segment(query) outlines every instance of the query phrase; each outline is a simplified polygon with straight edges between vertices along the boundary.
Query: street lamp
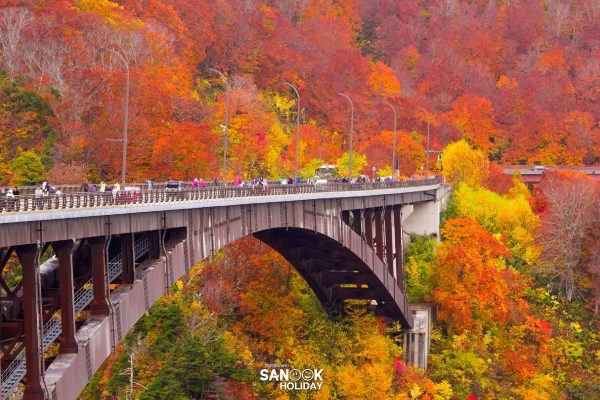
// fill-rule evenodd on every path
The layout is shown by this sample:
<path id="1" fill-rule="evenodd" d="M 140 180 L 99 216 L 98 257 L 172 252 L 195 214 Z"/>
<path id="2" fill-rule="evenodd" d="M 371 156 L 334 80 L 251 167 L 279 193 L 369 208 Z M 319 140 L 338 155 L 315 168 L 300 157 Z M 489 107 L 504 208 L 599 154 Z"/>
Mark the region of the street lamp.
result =
<path id="1" fill-rule="evenodd" d="M 319 139 L 319 166 L 324 165 L 323 160 L 323 134 L 321 131 Z"/>
<path id="2" fill-rule="evenodd" d="M 121 180 L 122 190 L 125 190 L 127 159 L 128 129 L 129 116 L 128 114 L 129 104 L 130 82 L 129 63 L 122 54 L 118 52 L 113 49 L 107 49 L 102 47 L 100 50 L 101 52 L 108 51 L 114 54 L 120 58 L 123 62 L 126 68 L 126 84 L 125 95 L 124 114 L 123 137 L 122 139 L 112 140 L 115 141 L 122 141 L 122 175 Z"/>
<path id="3" fill-rule="evenodd" d="M 227 79 L 224 74 L 220 71 L 213 68 L 209 68 L 208 70 L 220 76 L 224 83 L 226 93 L 225 108 L 225 120 L 223 125 L 221 125 L 223 132 L 223 157 L 222 178 L 224 185 L 226 181 L 227 156 L 227 152 L 228 140 L 227 136 L 229 115 L 229 85 Z"/>
<path id="4" fill-rule="evenodd" d="M 350 181 L 352 181 L 353 171 L 352 171 L 353 139 L 353 128 L 354 110 L 353 103 L 349 96 L 343 93 L 337 93 L 341 96 L 345 97 L 348 101 L 350 103 L 351 109 L 350 130 L 350 138 L 349 159 L 349 163 Z"/>
<path id="5" fill-rule="evenodd" d="M 297 181 L 298 171 L 298 146 L 299 136 L 300 114 L 300 96 L 298 90 L 291 84 L 287 82 L 283 82 L 281 83 L 291 88 L 295 93 L 297 97 L 297 113 L 296 126 L 295 149 L 295 154 L 294 177 L 294 185 Z"/>
<path id="6" fill-rule="evenodd" d="M 421 107 L 416 107 L 421 110 L 427 114 L 427 131 L 426 152 L 426 175 L 428 179 L 429 177 L 429 156 L 430 152 L 429 148 L 430 144 L 430 115 L 428 111 Z"/>
<path id="7" fill-rule="evenodd" d="M 395 165 L 396 145 L 396 141 L 397 119 L 397 115 L 395 107 L 389 102 L 382 98 L 382 102 L 387 105 L 392 109 L 394 116 L 393 140 L 392 159 L 392 176 L 394 175 Z"/>

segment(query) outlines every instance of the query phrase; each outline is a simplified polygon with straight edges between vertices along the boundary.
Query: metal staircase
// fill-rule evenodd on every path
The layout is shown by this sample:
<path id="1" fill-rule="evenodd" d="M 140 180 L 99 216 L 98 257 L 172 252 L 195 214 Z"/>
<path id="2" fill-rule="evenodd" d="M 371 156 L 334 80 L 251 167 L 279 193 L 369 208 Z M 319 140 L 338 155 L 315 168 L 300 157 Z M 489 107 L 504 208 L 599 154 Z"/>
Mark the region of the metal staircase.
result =
<path id="1" fill-rule="evenodd" d="M 7 369 L 3 370 L 0 378 L 1 392 L 1 399 L 5 400 L 21 381 L 26 374 L 25 348 L 17 356 Z M 59 310 L 44 324 L 42 342 L 44 352 L 48 349 L 51 344 L 59 337 L 62 331 L 62 326 Z M 77 314 L 86 308 L 93 300 L 93 286 L 91 277 L 81 288 L 74 293 L 74 312 Z M 111 283 L 122 273 L 122 255 L 120 253 L 108 262 L 108 282 Z M 149 250 L 149 242 L 147 236 L 143 236 L 134 243 L 134 249 L 135 259 L 137 260 L 144 256 Z"/>

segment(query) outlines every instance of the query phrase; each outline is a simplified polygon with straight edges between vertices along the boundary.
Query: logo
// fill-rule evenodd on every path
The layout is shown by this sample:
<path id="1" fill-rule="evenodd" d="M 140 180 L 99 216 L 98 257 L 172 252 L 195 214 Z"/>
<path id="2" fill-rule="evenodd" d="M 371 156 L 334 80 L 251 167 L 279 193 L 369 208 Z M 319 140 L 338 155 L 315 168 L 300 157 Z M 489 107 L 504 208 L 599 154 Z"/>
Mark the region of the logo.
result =
<path id="1" fill-rule="evenodd" d="M 260 380 L 268 382 L 277 382 L 279 390 L 294 390 L 299 391 L 320 390 L 323 384 L 323 369 L 292 369 L 286 364 L 267 364 L 264 368 L 260 370 Z"/>

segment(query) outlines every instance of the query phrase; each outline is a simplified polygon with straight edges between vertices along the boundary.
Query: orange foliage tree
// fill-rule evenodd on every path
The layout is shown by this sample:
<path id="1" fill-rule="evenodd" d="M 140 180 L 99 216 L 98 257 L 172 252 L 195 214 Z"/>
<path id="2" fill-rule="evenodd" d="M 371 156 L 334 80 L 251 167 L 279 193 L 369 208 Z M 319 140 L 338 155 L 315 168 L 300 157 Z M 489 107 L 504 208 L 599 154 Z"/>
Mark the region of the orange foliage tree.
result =
<path id="1" fill-rule="evenodd" d="M 489 174 L 483 183 L 483 186 L 488 189 L 494 191 L 499 194 L 504 194 L 508 193 L 513 186 L 513 178 L 511 175 L 504 173 L 504 172 L 501 166 L 493 162 L 489 166 Z"/>
<path id="2" fill-rule="evenodd" d="M 381 61 L 378 61 L 373 64 L 372 71 L 368 77 L 368 81 L 375 93 L 376 93 L 385 98 L 401 94 L 401 87 L 395 75 L 394 70 Z"/>
<path id="3" fill-rule="evenodd" d="M 505 133 L 496 126 L 492 102 L 482 97 L 465 95 L 456 99 L 453 103 L 453 109 L 449 115 L 455 126 L 474 147 L 482 151 L 490 157 L 498 160 L 501 158 L 502 152 L 507 145 L 507 139 Z"/>
<path id="4" fill-rule="evenodd" d="M 218 163 L 214 149 L 219 141 L 218 137 L 212 133 L 207 125 L 201 125 L 187 122 L 181 125 L 167 126 L 157 129 L 154 133 L 156 137 L 152 150 L 153 176 L 159 179 L 168 179 L 166 178 L 190 180 L 196 177 L 200 178 L 211 179 L 214 171 L 218 170 Z"/>
<path id="5" fill-rule="evenodd" d="M 420 138 L 415 135 L 399 129 L 396 134 L 396 158 L 399 163 L 400 175 L 405 176 L 410 176 L 422 168 L 425 163 L 425 149 L 419 140 Z M 359 151 L 365 154 L 370 162 L 369 167 L 374 166 L 381 170 L 387 167 L 391 167 L 392 159 L 393 131 L 384 130 L 377 135 L 374 135 L 360 145 Z"/>
<path id="6" fill-rule="evenodd" d="M 597 103 L 599 94 L 595 61 L 599 56 L 593 33 L 598 12 L 580 2 L 572 5 L 569 12 L 560 12 L 556 5 L 494 3 L 485 8 L 477 2 L 453 4 L 441 12 L 436 4 L 421 8 L 407 0 L 386 3 L 379 8 L 363 0 L 335 1 L 331 0 L 252 2 L 229 0 L 195 5 L 188 1 L 91 0 L 57 0 L 32 6 L 31 2 L 9 1 L 0 14 L 0 41 L 1 63 L 11 79 L 18 77 L 49 100 L 56 116 L 51 119 L 57 138 L 52 151 L 53 163 L 81 166 L 91 179 L 114 179 L 121 172 L 116 143 L 106 143 L 105 138 L 120 138 L 123 118 L 124 66 L 118 58 L 98 51 L 99 46 L 119 51 L 129 62 L 131 78 L 129 181 L 163 173 L 164 165 L 154 165 L 152 155 L 157 129 L 189 123 L 208 123 L 217 134 L 222 120 L 223 95 L 217 101 L 203 94 L 209 67 L 216 67 L 237 80 L 244 79 L 261 96 L 284 79 L 299 85 L 306 120 L 324 132 L 338 132 L 335 158 L 348 149 L 348 108 L 337 93 L 348 92 L 355 105 L 355 142 L 359 147 L 381 132 L 383 114 L 377 98 L 392 98 L 399 110 L 399 126 L 408 131 L 423 127 L 423 117 L 415 106 L 422 106 L 433 112 L 432 148 L 442 147 L 462 136 L 489 156 L 504 163 L 589 164 L 600 162 Z M 232 119 L 231 172 L 241 176 L 262 174 L 274 177 L 288 174 L 290 130 L 273 131 L 276 111 L 265 109 Z M 562 41 L 577 33 L 578 46 L 570 48 Z M 223 146 L 214 146 L 212 151 L 219 157 Z M 260 96 L 251 96 L 253 102 L 262 103 Z M 247 153 L 248 147 L 256 147 L 256 153 Z"/>
<path id="7" fill-rule="evenodd" d="M 519 300 L 525 288 L 526 282 L 524 278 L 508 269 L 503 258 L 510 256 L 506 247 L 471 218 L 448 220 L 442 230 L 444 240 L 438 249 L 437 268 L 434 274 L 436 285 L 432 295 L 433 300 L 440 305 L 440 317 L 448 322 L 450 331 L 460 332 L 467 329 L 479 331 L 493 328 L 506 323 L 520 314 L 522 305 Z"/>
<path id="8" fill-rule="evenodd" d="M 290 356 L 294 353 L 289 339 L 296 336 L 304 318 L 303 311 L 295 306 L 299 295 L 291 289 L 292 267 L 277 253 L 271 250 L 264 244 L 252 238 L 244 238 L 232 244 L 225 250 L 226 258 L 222 258 L 202 269 L 197 278 L 200 290 L 207 295 L 205 301 L 211 310 L 227 313 L 235 310 L 237 317 L 232 329 L 252 338 L 252 346 L 256 353 L 265 356 L 273 356 L 276 349 Z"/>

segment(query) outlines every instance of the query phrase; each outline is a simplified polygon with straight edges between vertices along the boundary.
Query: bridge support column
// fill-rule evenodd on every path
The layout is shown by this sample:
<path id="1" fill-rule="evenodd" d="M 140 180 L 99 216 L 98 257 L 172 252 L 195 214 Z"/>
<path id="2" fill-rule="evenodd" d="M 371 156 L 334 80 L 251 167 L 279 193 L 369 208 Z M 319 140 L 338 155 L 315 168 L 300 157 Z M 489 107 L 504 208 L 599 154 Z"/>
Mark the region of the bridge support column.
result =
<path id="1" fill-rule="evenodd" d="M 350 225 L 350 220 L 349 215 L 350 217 L 350 211 L 343 210 L 341 213 L 341 217 L 343 222 L 347 225 Z"/>
<path id="2" fill-rule="evenodd" d="M 386 258 L 388 272 L 397 279 L 395 274 L 394 261 L 394 245 L 393 236 L 392 213 L 392 207 L 389 206 L 385 208 L 384 216 L 385 220 L 385 236 Z"/>
<path id="3" fill-rule="evenodd" d="M 135 280 L 135 263 L 133 234 L 122 234 L 120 238 L 121 249 L 122 265 L 122 282 L 125 284 L 133 284 Z"/>
<path id="4" fill-rule="evenodd" d="M 373 210 L 369 208 L 368 208 L 364 210 L 364 217 L 365 225 L 364 229 L 365 233 L 365 239 L 369 247 L 373 248 L 373 229 L 372 225 L 373 217 Z"/>
<path id="5" fill-rule="evenodd" d="M 357 235 L 361 236 L 361 209 L 357 209 L 352 211 L 353 219 L 352 228 L 355 232 Z"/>
<path id="6" fill-rule="evenodd" d="M 404 262 L 403 258 L 404 256 L 403 239 L 402 226 L 401 222 L 402 218 L 401 211 L 402 205 L 393 205 L 394 219 L 394 229 L 395 247 L 396 255 L 395 260 L 396 278 L 398 286 L 404 291 Z"/>
<path id="7" fill-rule="evenodd" d="M 161 252 L 161 233 L 160 229 L 155 231 L 148 232 L 149 248 L 149 253 L 148 255 L 150 259 L 159 259 Z"/>
<path id="8" fill-rule="evenodd" d="M 378 258 L 383 262 L 383 228 L 382 213 L 383 209 L 380 207 L 374 208 L 375 220 L 375 235 L 376 253 Z"/>
<path id="9" fill-rule="evenodd" d="M 37 246 L 33 244 L 15 247 L 20 262 L 22 266 L 22 277 L 23 285 L 22 300 L 24 319 L 26 362 L 27 367 L 26 376 L 27 384 L 24 393 L 23 399 L 28 400 L 44 400 L 44 393 L 41 386 L 41 375 L 42 361 L 40 349 L 40 340 L 38 326 L 40 317 L 38 309 L 38 304 L 40 300 L 38 293 L 38 287 L 39 283 L 37 279 Z"/>
<path id="10" fill-rule="evenodd" d="M 75 335 L 76 331 L 74 309 L 74 296 L 73 263 L 72 259 L 73 245 L 73 240 L 65 240 L 52 243 L 52 245 L 57 255 L 59 263 L 59 294 L 61 314 L 62 333 L 61 334 L 61 344 L 59 350 L 60 353 L 78 353 L 78 347 Z"/>
<path id="11" fill-rule="evenodd" d="M 109 315 L 109 309 L 106 296 L 107 296 L 106 277 L 107 273 L 105 259 L 106 261 L 106 249 L 107 237 L 95 237 L 88 240 L 89 241 L 91 248 L 92 273 L 93 293 L 94 297 L 90 309 L 92 315 Z"/>

